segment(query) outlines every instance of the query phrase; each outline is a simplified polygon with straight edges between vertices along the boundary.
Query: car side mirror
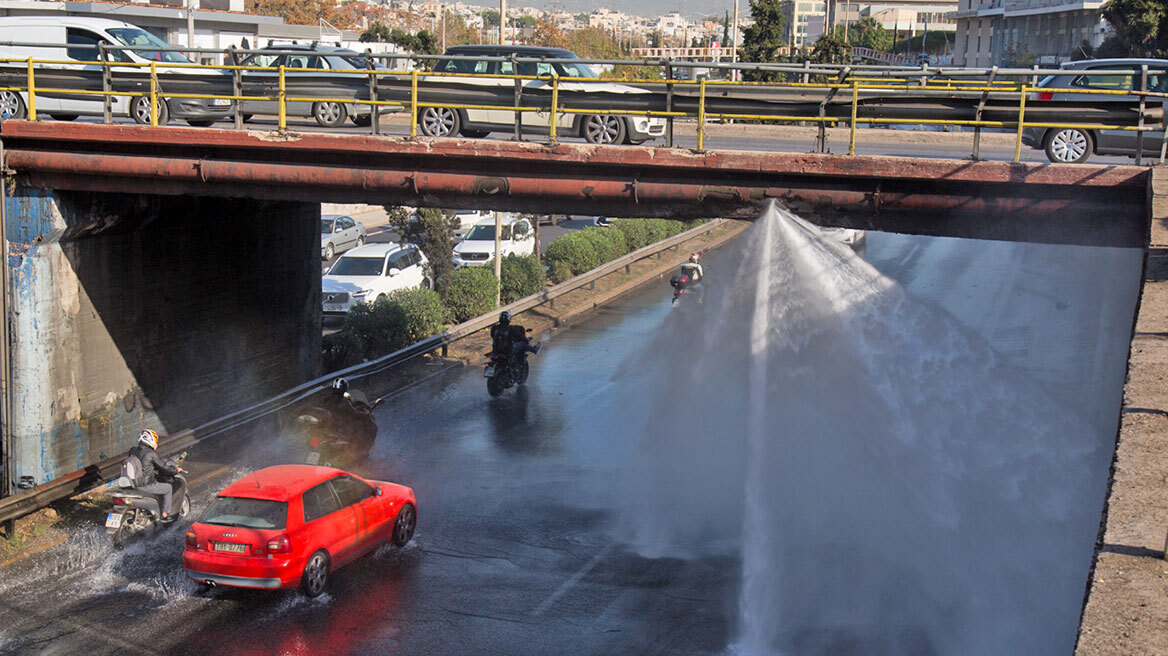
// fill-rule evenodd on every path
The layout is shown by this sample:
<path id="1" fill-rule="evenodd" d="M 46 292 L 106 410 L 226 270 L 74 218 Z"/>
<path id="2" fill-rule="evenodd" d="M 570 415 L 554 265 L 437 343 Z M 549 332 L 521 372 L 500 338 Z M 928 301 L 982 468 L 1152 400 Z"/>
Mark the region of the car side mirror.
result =
<path id="1" fill-rule="evenodd" d="M 336 226 L 334 229 L 335 234 L 336 233 L 339 233 L 344 231 L 344 228 L 340 226 Z"/>
<path id="2" fill-rule="evenodd" d="M 395 268 L 391 268 L 388 272 L 388 276 L 393 277 L 400 275 L 401 271 L 399 269 Z"/>
<path id="3" fill-rule="evenodd" d="M 375 487 L 374 490 L 374 496 L 375 496 L 379 497 L 383 495 L 383 491 L 380 487 Z"/>

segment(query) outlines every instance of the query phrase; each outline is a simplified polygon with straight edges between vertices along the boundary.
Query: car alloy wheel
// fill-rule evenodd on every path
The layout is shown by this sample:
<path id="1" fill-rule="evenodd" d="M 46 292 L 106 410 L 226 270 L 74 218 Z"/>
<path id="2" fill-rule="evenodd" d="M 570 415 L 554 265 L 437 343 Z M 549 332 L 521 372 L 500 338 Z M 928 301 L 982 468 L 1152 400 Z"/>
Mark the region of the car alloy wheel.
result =
<path id="1" fill-rule="evenodd" d="M 327 553 L 321 549 L 312 554 L 306 564 L 302 578 L 302 590 L 307 597 L 314 598 L 322 593 L 327 585 L 329 577 L 329 559 Z"/>
<path id="2" fill-rule="evenodd" d="M 1046 149 L 1048 159 L 1056 163 L 1082 163 L 1088 159 L 1092 150 L 1092 139 L 1088 133 L 1078 129 L 1068 128 L 1059 130 L 1050 136 Z"/>
<path id="3" fill-rule="evenodd" d="M 356 247 L 358 248 L 364 245 L 365 243 L 365 237 L 363 236 L 359 236 L 356 241 Z"/>
<path id="4" fill-rule="evenodd" d="M 413 505 L 406 503 L 399 512 L 394 524 L 393 530 L 392 541 L 394 545 L 400 547 L 406 545 L 412 538 L 416 525 L 416 515 Z"/>
<path id="5" fill-rule="evenodd" d="M 456 111 L 450 108 L 438 107 L 431 107 L 424 110 L 420 118 L 422 131 L 426 136 L 435 137 L 445 137 L 452 136 L 458 133 L 460 129 L 460 120 Z"/>
<path id="6" fill-rule="evenodd" d="M 335 254 L 335 247 L 331 242 L 326 245 L 324 255 L 325 260 L 331 260 Z"/>
<path id="7" fill-rule="evenodd" d="M 150 107 L 150 98 L 143 96 L 132 99 L 130 113 L 132 118 L 139 124 L 148 125 L 151 123 Z M 164 99 L 158 97 L 157 104 L 158 125 L 164 125 L 169 121 L 168 108 Z"/>
<path id="8" fill-rule="evenodd" d="M 13 91 L 4 91 L 0 93 L 0 117 L 10 119 L 23 119 L 26 114 L 26 110 L 23 100 L 19 94 Z"/>
<path id="9" fill-rule="evenodd" d="M 330 102 L 320 102 L 314 103 L 312 109 L 315 120 L 322 127 L 334 128 L 340 126 L 347 119 L 347 113 L 345 107 L 340 103 L 328 101 Z"/>
<path id="10" fill-rule="evenodd" d="M 623 119 L 617 115 L 607 114 L 603 115 L 591 115 L 585 118 L 582 132 L 586 142 L 598 144 L 613 144 L 620 143 L 624 140 L 625 128 Z"/>

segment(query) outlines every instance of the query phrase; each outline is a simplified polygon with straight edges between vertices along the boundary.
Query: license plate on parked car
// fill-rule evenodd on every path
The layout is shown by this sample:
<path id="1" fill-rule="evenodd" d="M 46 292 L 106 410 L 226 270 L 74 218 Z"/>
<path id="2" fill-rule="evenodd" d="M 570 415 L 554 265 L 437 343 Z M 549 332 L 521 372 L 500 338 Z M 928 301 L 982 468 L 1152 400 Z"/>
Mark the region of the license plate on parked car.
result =
<path id="1" fill-rule="evenodd" d="M 213 549 L 216 551 L 236 553 L 244 553 L 246 545 L 235 543 L 213 542 Z"/>
<path id="2" fill-rule="evenodd" d="M 224 106 L 229 106 L 232 102 L 228 99 L 217 98 L 212 100 L 212 105 L 217 107 Z"/>
<path id="3" fill-rule="evenodd" d="M 338 304 L 324 304 L 324 312 L 342 312 L 342 307 Z"/>
<path id="4" fill-rule="evenodd" d="M 484 377 L 495 377 L 495 366 L 485 366 Z"/>
<path id="5" fill-rule="evenodd" d="M 105 524 L 106 528 L 119 528 L 121 525 L 123 517 L 122 513 L 110 512 L 107 516 Z"/>
<path id="6" fill-rule="evenodd" d="M 320 452 L 310 452 L 307 457 L 306 464 L 313 465 L 318 465 L 320 458 Z"/>

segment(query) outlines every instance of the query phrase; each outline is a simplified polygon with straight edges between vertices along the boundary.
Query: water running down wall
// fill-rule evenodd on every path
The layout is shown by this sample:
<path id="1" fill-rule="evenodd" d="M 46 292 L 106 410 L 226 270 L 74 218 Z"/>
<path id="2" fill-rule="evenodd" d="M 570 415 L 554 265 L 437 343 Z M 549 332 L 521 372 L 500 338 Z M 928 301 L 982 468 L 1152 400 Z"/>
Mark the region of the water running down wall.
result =
<path id="1" fill-rule="evenodd" d="M 619 372 L 669 384 L 647 413 L 638 461 L 631 470 L 624 537 L 646 556 L 736 552 L 742 557 L 737 653 L 1006 654 L 1065 654 L 1073 647 L 1115 433 L 1131 315 L 1138 289 L 1139 251 L 977 242 L 886 249 L 881 267 L 898 270 L 907 283 L 888 277 L 799 218 L 773 207 L 713 271 L 705 306 L 680 307 L 667 319 L 652 347 Z M 911 261 L 928 260 L 930 250 L 949 249 L 943 261 L 983 275 L 971 288 L 940 291 L 913 277 Z M 1058 264 L 1049 274 L 1077 284 L 1015 275 L 1026 266 L 988 268 L 987 261 L 1033 261 L 1036 253 Z M 1013 321 L 1039 323 L 1026 348 L 1017 349 Z M 945 270 L 942 277 L 957 284 L 965 276 Z M 1031 317 L 1019 307 L 1047 307 Z"/>

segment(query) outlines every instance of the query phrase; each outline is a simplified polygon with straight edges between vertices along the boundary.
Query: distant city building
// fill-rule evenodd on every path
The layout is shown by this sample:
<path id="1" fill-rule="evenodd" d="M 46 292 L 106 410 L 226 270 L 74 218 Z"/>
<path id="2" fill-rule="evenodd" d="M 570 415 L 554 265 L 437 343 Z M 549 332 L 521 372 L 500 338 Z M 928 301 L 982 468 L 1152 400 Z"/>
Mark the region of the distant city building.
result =
<path id="1" fill-rule="evenodd" d="M 1101 16 L 1105 0 L 960 0 L 957 15 L 957 42 L 954 53 L 954 65 L 981 67 L 1003 64 L 1006 56 L 1033 54 L 1038 64 L 1053 64 L 1071 59 L 1081 44 L 1086 41 L 1092 48 L 1100 46 L 1110 29 Z"/>
<path id="2" fill-rule="evenodd" d="M 878 2 L 852 2 L 836 3 L 830 6 L 823 2 L 802 2 L 793 0 L 783 5 L 786 19 L 788 43 L 794 47 L 811 46 L 826 32 L 825 26 L 829 20 L 836 26 L 854 23 L 869 17 L 873 18 L 887 30 L 905 38 L 919 35 L 926 31 L 955 33 L 956 29 L 954 13 L 958 4 L 956 0 L 886 0 Z M 827 15 L 830 8 L 832 15 Z"/>

